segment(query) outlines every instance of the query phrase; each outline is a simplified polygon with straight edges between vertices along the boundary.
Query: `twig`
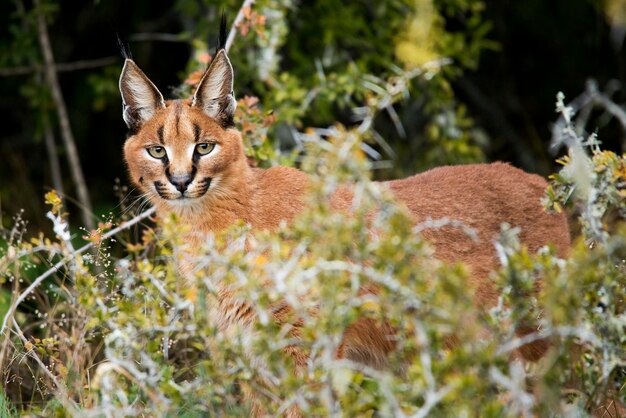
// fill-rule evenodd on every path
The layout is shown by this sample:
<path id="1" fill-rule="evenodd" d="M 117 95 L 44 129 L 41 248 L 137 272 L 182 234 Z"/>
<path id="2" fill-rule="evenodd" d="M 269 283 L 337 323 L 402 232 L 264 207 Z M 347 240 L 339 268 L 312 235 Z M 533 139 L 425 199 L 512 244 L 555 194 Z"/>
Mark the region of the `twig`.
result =
<path id="1" fill-rule="evenodd" d="M 473 228 L 465 224 L 464 222 L 446 217 L 435 219 L 428 217 L 427 219 L 414 227 L 413 230 L 414 233 L 419 234 L 428 229 L 439 229 L 448 226 L 461 229 L 465 234 L 475 242 L 479 242 L 480 240 L 478 236 L 477 231 Z"/>
<path id="2" fill-rule="evenodd" d="M 35 360 L 42 370 L 55 385 L 60 395 L 61 402 L 71 416 L 74 416 L 78 413 L 78 409 L 76 405 L 69 396 L 65 388 L 48 369 L 41 359 L 35 354 L 34 349 L 29 351 L 28 355 Z M 25 346 L 28 342 L 28 341 L 14 318 L 12 321 L 15 331 L 22 341 Z"/>
<path id="3" fill-rule="evenodd" d="M 548 327 L 538 331 L 524 335 L 523 337 L 517 337 L 499 346 L 496 351 L 496 355 L 504 355 L 518 349 L 523 346 L 539 340 L 545 339 L 555 335 L 562 337 L 575 337 L 582 341 L 597 347 L 601 345 L 601 341 L 599 339 L 592 331 L 586 330 L 582 330 L 578 328 L 570 326 L 561 326 L 553 328 Z"/>
<path id="4" fill-rule="evenodd" d="M 145 379 L 142 379 L 143 376 L 136 376 L 128 370 L 131 370 L 137 373 L 137 371 L 132 362 L 117 360 L 117 363 L 111 360 L 109 360 L 100 364 L 97 368 L 92 387 L 101 387 L 101 381 L 107 373 L 114 372 L 120 374 L 130 381 L 136 383 L 146 394 L 154 404 L 158 405 L 160 410 L 166 410 L 167 399 L 161 399 L 154 394 L 154 390 L 151 390 L 150 385 L 146 384 Z"/>
<path id="5" fill-rule="evenodd" d="M 382 394 L 385 398 L 392 413 L 392 416 L 401 417 L 406 417 L 401 408 L 397 398 L 391 389 L 390 385 L 385 384 L 389 374 L 386 372 L 349 359 L 344 358 L 340 359 L 333 358 L 324 360 L 328 362 L 328 371 L 336 370 L 347 369 L 357 373 L 363 374 L 371 379 L 380 383 L 380 389 Z"/>
<path id="6" fill-rule="evenodd" d="M 5 338 L 2 344 L 2 347 L 0 351 L 0 363 L 1 365 L 5 365 L 5 354 L 7 353 L 8 345 L 10 341 L 10 339 L 9 338 Z M 14 280 L 13 287 L 11 290 L 13 294 L 17 294 L 20 284 L 19 285 L 19 280 Z"/>
<path id="7" fill-rule="evenodd" d="M 5 315 L 0 331 L 0 335 L 4 333 L 8 321 L 13 315 L 18 306 L 23 302 L 30 293 L 42 283 L 45 279 L 58 271 L 62 267 L 69 262 L 76 256 L 94 247 L 95 243 L 91 242 L 81 247 L 77 250 L 71 253 L 58 262 L 51 268 L 36 278 L 19 296 L 12 304 Z M 102 239 L 107 239 L 123 230 L 127 229 L 153 214 L 155 212 L 155 208 L 151 208 L 139 215 L 104 234 L 103 233 Z"/>
<path id="8" fill-rule="evenodd" d="M 255 1 L 253 0 L 245 0 L 238 12 L 238 13 L 231 27 L 226 43 L 225 48 L 226 52 L 229 51 L 234 41 L 235 37 L 237 33 L 237 27 L 244 18 L 244 11 L 246 8 L 250 8 Z"/>
<path id="9" fill-rule="evenodd" d="M 47 113 L 44 113 L 44 138 L 50 166 L 50 170 L 54 189 L 62 196 L 64 195 L 61 170 L 54 136 Z"/>
<path id="10" fill-rule="evenodd" d="M 613 102 L 608 95 L 603 93 L 599 91 L 596 80 L 589 80 L 587 83 L 587 90 L 596 103 L 605 108 L 605 110 L 617 119 L 621 126 L 623 130 L 626 130 L 626 112 L 618 105 Z"/>
<path id="11" fill-rule="evenodd" d="M 426 393 L 426 398 L 424 403 L 420 409 L 416 413 L 411 416 L 411 418 L 424 418 L 430 415 L 431 410 L 438 404 L 450 393 L 455 389 L 458 385 L 450 383 L 442 387 L 434 393 L 430 391 Z"/>
<path id="12" fill-rule="evenodd" d="M 105 66 L 116 63 L 119 59 L 118 57 L 112 56 L 90 60 L 82 60 L 66 63 L 56 63 L 53 68 L 55 72 L 69 72 L 87 69 L 91 69 Z M 0 68 L 0 77 L 22 75 L 28 74 L 42 70 L 42 65 L 31 65 L 29 66 L 22 66 L 7 68 Z"/>
<path id="13" fill-rule="evenodd" d="M 626 111 L 612 101 L 610 95 L 614 92 L 615 88 L 614 83 L 609 83 L 605 92 L 601 92 L 598 87 L 596 80 L 592 79 L 586 81 L 586 90 L 573 100 L 566 105 L 571 109 L 572 115 L 579 114 L 576 121 L 576 135 L 583 135 L 588 118 L 591 111 L 598 107 L 602 108 L 618 121 L 623 131 L 626 131 Z M 567 124 L 564 117 L 561 114 L 552 129 L 552 138 L 550 146 L 553 150 L 563 145 L 572 146 L 567 142 L 563 132 Z"/>
<path id="14" fill-rule="evenodd" d="M 137 33 L 129 36 L 129 40 L 138 42 L 145 41 L 175 42 L 188 42 L 188 40 L 183 38 L 178 34 L 164 33 Z"/>
<path id="15" fill-rule="evenodd" d="M 73 134 L 71 128 L 68 114 L 60 86 L 56 71 L 54 71 L 54 59 L 48 33 L 44 14 L 40 12 L 37 15 L 37 24 L 39 41 L 44 59 L 44 71 L 47 83 L 51 91 L 59 119 L 61 134 L 67 152 L 71 174 L 76 187 L 79 200 L 81 204 L 82 219 L 85 226 L 89 229 L 93 229 L 94 225 L 90 200 Z M 34 0 L 34 6 L 40 10 L 40 0 Z"/>

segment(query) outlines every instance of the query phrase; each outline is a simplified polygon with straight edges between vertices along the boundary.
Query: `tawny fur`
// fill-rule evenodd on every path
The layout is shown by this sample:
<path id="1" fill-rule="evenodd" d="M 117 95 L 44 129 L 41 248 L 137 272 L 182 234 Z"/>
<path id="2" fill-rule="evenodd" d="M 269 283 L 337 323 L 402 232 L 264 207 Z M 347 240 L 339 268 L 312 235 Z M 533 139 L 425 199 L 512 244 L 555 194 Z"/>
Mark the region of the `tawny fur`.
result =
<path id="1" fill-rule="evenodd" d="M 132 61 L 127 60 L 120 83 L 125 106 L 125 120 L 134 132 L 125 143 L 124 154 L 132 181 L 147 195 L 161 217 L 173 212 L 194 231 L 185 236 L 192 247 L 198 247 L 208 232 L 217 232 L 242 219 L 255 230 L 275 229 L 282 221 L 291 222 L 304 208 L 303 197 L 309 188 L 309 177 L 295 168 L 277 167 L 265 170 L 250 167 L 245 156 L 240 133 L 227 123 L 232 117 L 232 69 L 222 49 L 208 70 L 194 97 L 202 97 L 203 101 L 189 99 L 163 102 L 160 93 Z M 415 224 L 431 219 L 447 218 L 460 221 L 477 231 L 479 241 L 474 241 L 461 229 L 449 226 L 426 230 L 422 233 L 434 246 L 438 258 L 445 261 L 463 262 L 469 267 L 468 286 L 475 290 L 476 306 L 487 307 L 496 304 L 498 292 L 487 278 L 490 272 L 499 267 L 493 242 L 503 222 L 521 229 L 520 240 L 532 253 L 548 244 L 554 245 L 559 256 L 565 257 L 571 244 L 565 215 L 545 213 L 541 201 L 547 184 L 540 176 L 526 173 L 505 163 L 457 166 L 441 167 L 404 179 L 380 183 L 391 191 L 397 200 L 407 207 Z M 384 366 L 386 356 L 393 348 L 389 336 L 393 331 L 387 327 L 379 327 L 372 320 L 362 319 L 347 329 L 338 355 L 378 367 Z M 225 332 L 234 321 L 250 325 L 254 320 L 253 310 L 223 288 L 220 307 L 213 312 L 219 317 Z M 170 176 L 194 172 L 194 180 L 189 184 L 184 200 L 165 174 L 167 169 Z M 334 194 L 332 204 L 336 210 L 346 210 L 352 203 L 348 188 Z M 522 356 L 536 360 L 543 352 L 546 346 L 540 342 L 523 347 Z M 215 151 L 200 157 L 192 157 L 196 142 L 216 143 Z M 168 162 L 151 157 L 145 149 L 152 146 L 166 147 Z M 275 308 L 275 319 L 282 323 L 289 315 L 287 305 Z M 306 355 L 295 348 L 288 348 L 297 365 L 305 363 Z M 202 179 L 212 179 L 207 191 L 202 188 Z M 163 185 L 158 194 L 155 181 Z"/>

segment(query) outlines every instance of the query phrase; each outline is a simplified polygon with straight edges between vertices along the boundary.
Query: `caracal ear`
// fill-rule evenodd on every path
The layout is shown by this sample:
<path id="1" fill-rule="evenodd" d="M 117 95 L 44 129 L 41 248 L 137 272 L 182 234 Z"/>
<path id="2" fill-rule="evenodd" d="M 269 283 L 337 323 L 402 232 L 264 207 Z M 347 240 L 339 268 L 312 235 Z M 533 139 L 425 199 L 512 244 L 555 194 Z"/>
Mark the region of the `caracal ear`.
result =
<path id="1" fill-rule="evenodd" d="M 137 65 L 130 59 L 126 59 L 119 81 L 119 86 L 123 103 L 123 118 L 131 132 L 137 131 L 145 122 L 151 118 L 158 109 L 165 107 L 165 103 L 162 95 L 156 87 Z"/>
<path id="2" fill-rule="evenodd" d="M 233 69 L 225 50 L 221 49 L 217 53 L 202 78 L 193 97 L 192 105 L 201 109 L 209 116 L 217 121 L 222 127 L 226 128 L 234 126 L 233 117 L 236 107 L 236 103 L 233 92 Z"/>

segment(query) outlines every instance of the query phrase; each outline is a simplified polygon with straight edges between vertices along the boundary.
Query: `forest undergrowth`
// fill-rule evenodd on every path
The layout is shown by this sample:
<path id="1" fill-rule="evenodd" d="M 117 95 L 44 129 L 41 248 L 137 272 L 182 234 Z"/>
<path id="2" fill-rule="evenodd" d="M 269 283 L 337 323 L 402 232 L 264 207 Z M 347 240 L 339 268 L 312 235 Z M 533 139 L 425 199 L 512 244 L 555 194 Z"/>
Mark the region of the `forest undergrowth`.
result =
<path id="1" fill-rule="evenodd" d="M 276 231 L 254 232 L 242 224 L 206 240 L 191 281 L 182 282 L 175 267 L 184 253 L 176 218 L 145 223 L 135 240 L 129 226 L 150 216 L 150 211 L 113 230 L 112 219 L 85 233 L 86 248 L 75 248 L 60 197 L 52 191 L 46 197 L 55 235 L 29 237 L 18 215 L 12 228 L 4 228 L 0 277 L 14 289 L 11 304 L 3 322 L 0 358 L 3 375 L 3 412 L 55 416 L 240 416 L 248 412 L 241 386 L 252 387 L 267 410 L 279 413 L 296 404 L 306 416 L 523 416 L 590 413 L 608 407 L 607 416 L 616 416 L 625 398 L 626 294 L 626 158 L 600 149 L 595 134 L 585 139 L 574 132 L 572 111 L 559 95 L 557 109 L 565 121 L 561 138 L 569 149 L 545 196 L 546 210 L 577 212 L 580 232 L 568 259 L 559 259 L 549 246 L 533 255 L 518 243 L 519 230 L 503 225 L 501 235 L 493 241 L 503 267 L 489 277 L 501 291 L 498 305 L 485 311 L 474 307 L 464 267 L 435 261 L 432 247 L 420 237 L 419 231 L 455 222 L 435 219 L 412 228 L 406 212 L 368 176 L 371 165 L 362 150 L 358 129 L 335 128 L 308 132 L 302 168 L 310 174 L 314 185 L 307 210 L 293 223 Z M 394 325 L 398 342 L 387 371 L 371 369 L 334 356 L 348 324 L 361 315 Z M 252 334 L 240 330 L 221 333 L 209 308 L 218 303 L 217 284 L 228 284 L 239 297 L 251 303 L 258 321 Z M 298 372 L 284 351 L 295 342 L 290 336 L 290 325 L 273 323 L 270 308 L 282 300 L 294 307 L 293 319 L 302 322 L 300 346 L 309 356 L 306 369 Z M 526 342 L 541 338 L 550 341 L 550 350 L 539 362 L 526 364 L 513 360 L 512 352 Z M 329 197 L 346 181 L 355 184 L 355 202 L 352 214 L 332 212 Z M 539 330 L 520 339 L 514 330 L 532 322 Z M 377 286 L 378 295 L 359 293 L 362 286 Z M 532 292 L 539 277 L 544 281 L 540 294 Z M 459 342 L 451 348 L 445 342 L 452 337 Z M 480 338 L 486 328 L 491 338 Z"/>

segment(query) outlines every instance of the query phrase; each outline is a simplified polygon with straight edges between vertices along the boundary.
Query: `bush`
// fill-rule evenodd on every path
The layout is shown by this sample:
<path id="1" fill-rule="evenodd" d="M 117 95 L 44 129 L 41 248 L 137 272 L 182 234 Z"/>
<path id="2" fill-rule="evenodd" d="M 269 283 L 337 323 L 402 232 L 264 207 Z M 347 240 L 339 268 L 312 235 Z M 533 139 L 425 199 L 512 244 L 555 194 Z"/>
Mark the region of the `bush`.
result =
<path id="1" fill-rule="evenodd" d="M 626 238 L 623 220 L 626 159 L 593 146 L 590 158 L 577 137 L 578 150 L 572 148 L 547 194 L 545 204 L 558 211 L 565 205 L 579 205 L 583 233 L 567 260 L 558 259 L 549 248 L 532 255 L 519 245 L 515 230 L 504 227 L 497 246 L 504 267 L 492 276 L 501 291 L 501 304 L 488 312 L 477 311 L 465 286 L 463 265 L 445 265 L 432 258 L 432 248 L 414 232 L 406 214 L 367 177 L 370 164 L 361 151 L 361 138 L 352 130 L 335 129 L 327 138 L 311 133 L 303 168 L 311 174 L 315 185 L 308 208 L 295 223 L 275 231 L 253 233 L 244 225 L 235 225 L 226 233 L 207 238 L 202 254 L 193 259 L 193 278 L 182 282 L 175 266 L 186 258 L 176 219 L 160 219 L 158 230 L 144 228 L 140 242 L 126 242 L 127 256 L 111 256 L 112 239 L 104 239 L 108 223 L 91 232 L 92 252 L 75 254 L 57 196 L 47 195 L 57 239 L 37 238 L 25 243 L 19 222 L 12 231 L 4 231 L 9 245 L 3 249 L 2 276 L 17 285 L 56 260 L 66 262 L 57 274 L 44 281 L 6 325 L 3 349 L 5 392 L 14 402 L 20 398 L 14 384 L 17 378 L 29 400 L 27 411 L 70 416 L 77 412 L 108 416 L 137 415 L 246 415 L 248 387 L 269 412 L 283 412 L 296 404 L 305 415 L 386 416 L 507 416 L 592 411 L 612 396 L 624 402 L 626 323 Z M 364 316 L 381 325 L 385 320 L 397 330 L 397 347 L 386 370 L 377 370 L 334 358 L 345 329 L 355 318 Z M 251 334 L 242 327 L 221 327 L 215 311 L 225 290 L 247 302 L 257 321 Z M 331 212 L 329 198 L 342 182 L 354 182 L 359 200 L 352 215 Z M 524 366 L 511 353 L 523 343 L 536 338 L 548 338 L 552 347 L 542 361 Z M 290 319 L 280 324 L 272 320 L 273 312 L 285 300 L 292 308 Z M 519 339 L 513 331 L 529 321 L 540 321 L 539 331 Z M 296 350 L 307 353 L 306 366 L 296 372 L 292 357 L 284 353 Z M 543 277 L 544 288 L 537 297 L 528 297 L 537 277 Z M 360 287 L 375 286 L 381 291 L 376 295 L 359 293 Z M 300 335 L 294 335 L 291 323 L 301 321 Z M 612 210 L 620 216 L 609 224 L 605 223 Z M 450 337 L 459 343 L 446 349 Z M 481 338 L 486 328 L 492 338 Z"/>

